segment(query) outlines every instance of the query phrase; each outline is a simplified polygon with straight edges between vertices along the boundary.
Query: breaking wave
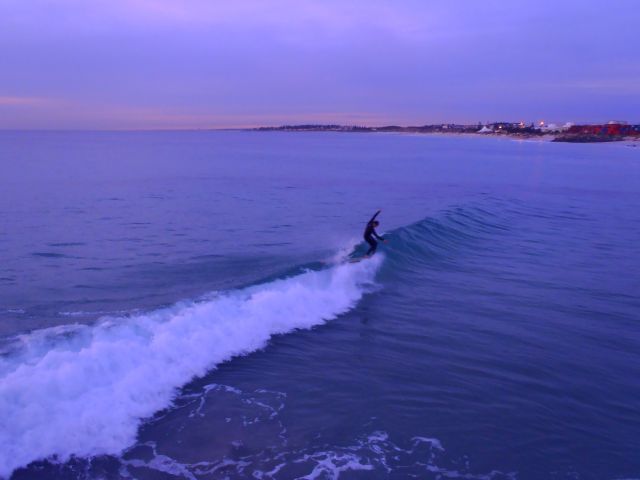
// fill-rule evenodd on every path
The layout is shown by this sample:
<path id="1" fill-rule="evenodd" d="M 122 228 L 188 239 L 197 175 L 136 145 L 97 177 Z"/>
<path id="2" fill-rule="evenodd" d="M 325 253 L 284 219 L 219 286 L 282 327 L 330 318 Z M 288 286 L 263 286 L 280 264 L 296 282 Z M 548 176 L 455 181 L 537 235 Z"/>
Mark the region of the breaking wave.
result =
<path id="1" fill-rule="evenodd" d="M 271 336 L 319 325 L 353 308 L 371 285 L 383 259 L 381 254 L 370 261 L 353 264 L 339 264 L 320 270 L 309 270 L 303 273 L 238 290 L 218 294 L 200 302 L 182 302 L 168 308 L 126 317 L 105 317 L 94 325 L 65 325 L 18 336 L 0 352 L 0 407 L 4 425 L 0 431 L 0 477 L 8 477 L 16 469 L 39 459 L 51 459 L 62 462 L 71 458 L 120 453 L 135 442 L 140 422 L 172 404 L 180 387 L 233 357 L 248 354 L 264 347 Z"/>
<path id="2" fill-rule="evenodd" d="M 260 284 L 226 292 L 209 294 L 199 301 L 181 302 L 171 307 L 144 313 L 135 312 L 105 316 L 95 325 L 64 325 L 18 336 L 0 347 L 0 410 L 6 420 L 0 433 L 0 477 L 9 476 L 16 469 L 42 458 L 64 463 L 73 457 L 93 457 L 103 455 L 118 455 L 135 444 L 140 424 L 157 412 L 173 405 L 182 386 L 235 356 L 245 355 L 265 347 L 271 336 L 319 325 L 350 310 L 371 287 L 384 260 L 384 276 L 426 266 L 432 269 L 455 262 L 461 250 L 480 247 L 484 239 L 509 229 L 502 220 L 484 209 L 452 208 L 437 218 L 428 218 L 388 233 L 390 244 L 370 261 L 343 264 L 347 249 L 331 260 L 330 266 L 318 263 L 295 267 L 281 276 L 264 279 Z M 330 463 L 338 465 L 337 469 L 359 469 L 357 463 L 336 457 Z M 77 312 L 63 312 L 72 317 Z"/>

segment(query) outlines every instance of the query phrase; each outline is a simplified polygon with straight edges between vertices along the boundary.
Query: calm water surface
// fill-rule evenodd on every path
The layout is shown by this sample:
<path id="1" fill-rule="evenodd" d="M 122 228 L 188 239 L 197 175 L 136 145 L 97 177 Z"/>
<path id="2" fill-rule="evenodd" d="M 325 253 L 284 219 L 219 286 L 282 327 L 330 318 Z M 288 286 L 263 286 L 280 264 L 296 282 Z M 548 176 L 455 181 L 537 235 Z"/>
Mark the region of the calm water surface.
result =
<path id="1" fill-rule="evenodd" d="M 640 479 L 640 152 L 625 145 L 575 145 L 479 138 L 369 134 L 224 132 L 54 133 L 0 132 L 0 478 L 30 479 L 409 478 L 444 479 Z M 352 264 L 343 260 L 364 250 L 360 237 L 365 223 L 381 207 L 381 230 L 390 241 L 373 260 Z"/>

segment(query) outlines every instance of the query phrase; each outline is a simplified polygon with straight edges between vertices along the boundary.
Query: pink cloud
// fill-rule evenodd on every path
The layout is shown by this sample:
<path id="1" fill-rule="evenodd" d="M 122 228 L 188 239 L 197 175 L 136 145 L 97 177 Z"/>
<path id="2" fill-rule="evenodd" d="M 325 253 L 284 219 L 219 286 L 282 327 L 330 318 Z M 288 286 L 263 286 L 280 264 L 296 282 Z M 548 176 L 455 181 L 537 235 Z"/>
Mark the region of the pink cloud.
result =
<path id="1" fill-rule="evenodd" d="M 35 97 L 13 96 L 0 96 L 0 106 L 39 106 L 50 105 L 56 101 L 48 98 Z"/>
<path id="2" fill-rule="evenodd" d="M 53 99 L 30 97 L 0 96 L 0 109 L 4 107 L 31 107 L 27 108 L 12 109 L 12 114 L 0 118 L 0 128 L 91 129 L 137 130 L 156 129 L 198 129 L 221 128 L 246 128 L 301 123 L 337 123 L 359 125 L 384 125 L 390 118 L 372 112 L 300 110 L 296 112 L 255 114 L 218 111 L 205 112 L 184 108 L 146 107 L 109 103 L 90 103 L 64 99 Z"/>
<path id="3" fill-rule="evenodd" d="M 31 0 L 28 4 L 15 0 L 7 0 L 6 4 L 0 6 L 0 15 L 19 26 L 38 24 L 49 25 L 50 17 L 55 16 L 57 26 L 73 30 L 91 32 L 112 25 L 118 28 L 137 28 L 150 29 L 166 27 L 223 27 L 241 31 L 254 31 L 258 29 L 267 29 L 276 33 L 280 38 L 299 41 L 304 37 L 316 41 L 318 33 L 331 36 L 342 36 L 372 29 L 401 38 L 429 38 L 445 23 L 449 31 L 452 26 L 451 21 L 443 22 L 442 11 L 431 7 L 416 10 L 409 5 L 393 4 L 381 1 L 353 2 L 302 0 L 276 0 L 267 2 L 260 0 L 244 0 L 240 2 L 222 2 L 207 0 L 97 0 L 90 2 L 82 0 L 60 0 L 53 8 L 50 2 L 43 0 Z"/>

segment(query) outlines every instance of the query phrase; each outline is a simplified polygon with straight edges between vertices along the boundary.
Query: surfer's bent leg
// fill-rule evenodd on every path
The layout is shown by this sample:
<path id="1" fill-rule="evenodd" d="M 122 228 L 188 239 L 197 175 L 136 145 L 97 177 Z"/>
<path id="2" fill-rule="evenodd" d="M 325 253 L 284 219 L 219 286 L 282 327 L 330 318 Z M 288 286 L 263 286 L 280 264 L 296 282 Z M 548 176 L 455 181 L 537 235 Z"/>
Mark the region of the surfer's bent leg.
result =
<path id="1" fill-rule="evenodd" d="M 365 256 L 369 256 L 374 254 L 377 248 L 377 242 L 370 236 L 366 237 L 365 238 L 365 239 L 370 246 L 370 247 Z"/>

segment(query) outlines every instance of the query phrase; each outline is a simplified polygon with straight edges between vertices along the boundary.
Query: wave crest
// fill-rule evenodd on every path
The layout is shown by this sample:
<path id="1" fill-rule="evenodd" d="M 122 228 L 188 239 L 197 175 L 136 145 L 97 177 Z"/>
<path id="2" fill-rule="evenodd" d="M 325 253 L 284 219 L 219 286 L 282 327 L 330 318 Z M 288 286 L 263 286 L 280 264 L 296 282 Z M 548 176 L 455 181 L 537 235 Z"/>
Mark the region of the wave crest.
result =
<path id="1" fill-rule="evenodd" d="M 0 409 L 3 413 L 3 428 L 0 432 L 0 476 L 7 477 L 17 468 L 38 459 L 51 458 L 64 462 L 72 456 L 89 456 L 118 453 L 135 442 L 139 422 L 171 404 L 178 388 L 232 357 L 246 354 L 265 347 L 271 336 L 319 325 L 351 309 L 371 285 L 382 260 L 382 255 L 369 261 L 339 265 L 221 294 L 202 303 L 184 302 L 165 309 L 123 318 L 109 317 L 92 326 L 62 326 L 20 336 L 0 364 Z"/>

